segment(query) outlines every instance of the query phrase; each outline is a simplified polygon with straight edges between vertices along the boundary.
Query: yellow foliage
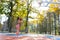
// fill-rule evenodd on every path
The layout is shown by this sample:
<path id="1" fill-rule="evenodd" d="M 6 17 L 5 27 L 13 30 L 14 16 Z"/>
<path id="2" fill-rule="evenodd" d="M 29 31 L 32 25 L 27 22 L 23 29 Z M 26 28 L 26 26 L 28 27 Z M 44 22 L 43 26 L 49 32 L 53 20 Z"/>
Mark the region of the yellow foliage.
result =
<path id="1" fill-rule="evenodd" d="M 32 19 L 34 20 L 30 21 L 31 23 L 36 24 L 37 24 L 37 21 L 39 20 Z"/>
<path id="2" fill-rule="evenodd" d="M 57 0 L 53 0 L 53 2 L 57 2 Z"/>
<path id="3" fill-rule="evenodd" d="M 48 5 L 52 8 L 53 7 L 55 7 L 55 5 L 53 4 Z"/>
<path id="4" fill-rule="evenodd" d="M 49 10 L 50 12 L 54 12 L 58 10 L 58 8 L 50 8 Z"/>
<path id="5" fill-rule="evenodd" d="M 49 7 L 50 7 L 49 10 L 50 12 L 54 12 L 58 10 L 58 5 L 60 4 L 50 4 Z M 53 2 L 57 2 L 57 0 L 53 0 Z"/>
<path id="6" fill-rule="evenodd" d="M 50 6 L 49 10 L 50 12 L 54 12 L 58 10 L 58 4 L 51 4 L 48 6 Z"/>
<path id="7" fill-rule="evenodd" d="M 42 22 L 44 19 L 44 15 L 42 14 L 40 15 L 38 15 L 37 19 L 38 17 L 38 23 L 42 23 Z"/>
<path id="8" fill-rule="evenodd" d="M 20 30 L 24 30 L 25 28 L 25 26 L 23 24 L 20 28 Z"/>

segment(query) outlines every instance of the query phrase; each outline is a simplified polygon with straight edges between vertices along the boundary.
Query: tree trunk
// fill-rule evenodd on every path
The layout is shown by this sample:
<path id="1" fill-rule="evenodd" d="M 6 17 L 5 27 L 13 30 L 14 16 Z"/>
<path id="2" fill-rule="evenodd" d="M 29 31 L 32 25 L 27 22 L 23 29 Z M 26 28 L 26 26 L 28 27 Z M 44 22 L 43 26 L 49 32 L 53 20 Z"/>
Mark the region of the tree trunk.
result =
<path id="1" fill-rule="evenodd" d="M 29 8 L 29 1 L 27 1 L 27 11 L 26 22 L 26 26 L 25 30 L 26 32 L 24 33 L 28 33 L 28 20 Z"/>
<path id="2" fill-rule="evenodd" d="M 55 36 L 56 34 L 56 14 L 54 12 L 54 22 L 55 32 Z"/>
<path id="3" fill-rule="evenodd" d="M 13 6 L 12 5 L 12 0 L 10 3 L 11 10 L 10 8 L 11 11 L 8 18 L 8 31 L 11 32 L 12 26 L 12 19 L 11 21 L 12 17 L 12 10 Z"/>

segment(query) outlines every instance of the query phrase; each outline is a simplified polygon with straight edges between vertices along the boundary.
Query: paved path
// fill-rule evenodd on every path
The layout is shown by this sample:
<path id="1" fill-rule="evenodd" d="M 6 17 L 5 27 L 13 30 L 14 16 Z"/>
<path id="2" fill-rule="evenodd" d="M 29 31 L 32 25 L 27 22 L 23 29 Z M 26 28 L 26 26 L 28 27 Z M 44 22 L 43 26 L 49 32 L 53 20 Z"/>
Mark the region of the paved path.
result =
<path id="1" fill-rule="evenodd" d="M 40 36 L 36 37 L 26 36 L 17 37 L 19 38 L 12 36 L 8 36 L 0 35 L 0 40 L 53 40 L 45 37 Z"/>

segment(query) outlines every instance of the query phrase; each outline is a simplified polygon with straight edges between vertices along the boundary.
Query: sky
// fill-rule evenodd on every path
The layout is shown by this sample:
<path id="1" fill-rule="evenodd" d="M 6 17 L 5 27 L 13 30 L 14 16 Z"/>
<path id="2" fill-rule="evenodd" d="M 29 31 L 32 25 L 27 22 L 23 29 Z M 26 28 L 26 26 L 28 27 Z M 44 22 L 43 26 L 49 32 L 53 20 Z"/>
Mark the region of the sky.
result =
<path id="1" fill-rule="evenodd" d="M 50 8 L 46 7 L 40 7 L 46 5 L 45 3 L 44 5 L 44 3 L 40 5 L 39 2 L 39 1 L 34 0 L 32 3 L 32 7 L 35 8 L 41 12 L 44 10 L 48 10 Z M 2 23 L 8 19 L 8 17 L 4 14 L 0 16 L 2 16 L 1 24 L 4 24 Z M 36 13 L 33 13 L 29 14 L 29 16 L 36 17 L 38 15 Z M 28 21 L 34 20 L 30 18 L 29 19 Z M 41 1 L 45 1 L 47 0 L 43 0 Z"/>

